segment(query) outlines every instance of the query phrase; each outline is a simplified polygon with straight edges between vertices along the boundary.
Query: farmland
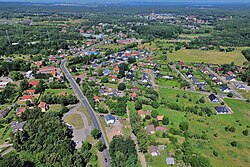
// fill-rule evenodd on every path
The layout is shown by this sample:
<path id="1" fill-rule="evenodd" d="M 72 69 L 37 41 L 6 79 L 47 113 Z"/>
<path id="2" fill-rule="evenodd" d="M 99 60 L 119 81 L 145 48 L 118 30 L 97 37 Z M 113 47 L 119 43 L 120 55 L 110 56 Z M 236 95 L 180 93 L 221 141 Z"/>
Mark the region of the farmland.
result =
<path id="1" fill-rule="evenodd" d="M 246 60 L 243 55 L 239 52 L 235 51 L 236 52 L 228 52 L 210 51 L 206 51 L 190 49 L 190 50 L 185 49 L 181 49 L 181 50 L 171 53 L 168 56 L 174 61 L 181 61 L 189 63 L 193 62 L 200 63 L 200 62 L 216 64 L 221 64 L 234 62 L 237 65 L 242 65 Z"/>

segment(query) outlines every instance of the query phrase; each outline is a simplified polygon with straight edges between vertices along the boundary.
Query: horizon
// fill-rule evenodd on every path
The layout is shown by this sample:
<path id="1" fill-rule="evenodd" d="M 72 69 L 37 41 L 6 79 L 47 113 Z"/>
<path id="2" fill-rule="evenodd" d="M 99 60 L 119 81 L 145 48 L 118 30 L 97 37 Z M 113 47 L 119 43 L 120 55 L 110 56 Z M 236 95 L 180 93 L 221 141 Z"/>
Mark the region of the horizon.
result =
<path id="1" fill-rule="evenodd" d="M 117 3 L 184 3 L 203 4 L 221 4 L 225 3 L 226 4 L 245 3 L 250 3 L 250 0 L 200 0 L 202 1 L 194 0 L 153 0 L 104 0 L 106 1 L 102 0 L 0 0 L 0 2 L 11 3 L 15 3 L 13 2 L 19 3 L 23 3 L 21 2 L 28 3 L 63 3 L 68 4 L 72 3 L 83 4 L 94 4 L 92 3 L 99 4 L 105 4 L 110 3 L 108 4 Z"/>

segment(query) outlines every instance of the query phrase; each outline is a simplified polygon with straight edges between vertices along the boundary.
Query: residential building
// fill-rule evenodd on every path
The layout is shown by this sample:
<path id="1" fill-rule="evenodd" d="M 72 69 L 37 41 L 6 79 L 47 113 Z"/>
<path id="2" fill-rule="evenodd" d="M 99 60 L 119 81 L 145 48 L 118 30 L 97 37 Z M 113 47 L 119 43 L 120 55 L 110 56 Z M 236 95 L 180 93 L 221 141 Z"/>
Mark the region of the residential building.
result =
<path id="1" fill-rule="evenodd" d="M 45 111 L 49 110 L 49 105 L 48 104 L 44 102 L 40 102 L 38 106 L 41 110 L 43 112 L 47 112 Z"/>
<path id="2" fill-rule="evenodd" d="M 23 127 L 25 126 L 26 122 L 19 122 L 21 123 L 17 122 L 11 122 L 10 124 L 12 128 L 12 132 L 15 133 L 19 131 L 23 131 Z"/>
<path id="3" fill-rule="evenodd" d="M 150 135 L 154 134 L 155 133 L 155 129 L 154 125 L 147 125 L 146 128 L 147 133 Z"/>
<path id="4" fill-rule="evenodd" d="M 107 125 L 114 124 L 116 120 L 117 119 L 113 116 L 109 114 L 105 116 L 105 121 Z"/>
<path id="5" fill-rule="evenodd" d="M 160 153 L 158 147 L 156 146 L 151 145 L 150 147 L 149 145 L 149 152 L 151 155 L 152 156 L 156 156 L 160 155 Z"/>
<path id="6" fill-rule="evenodd" d="M 170 157 L 168 158 L 166 158 L 166 164 L 169 165 L 174 165 L 175 163 L 175 162 L 174 158 Z"/>
<path id="7" fill-rule="evenodd" d="M 4 108 L 6 109 L 0 110 L 0 118 L 3 118 L 8 115 L 8 113 L 12 110 L 8 108 Z"/>
<path id="8" fill-rule="evenodd" d="M 230 111 L 231 110 L 227 107 L 221 106 L 216 106 L 215 109 L 218 115 L 219 114 L 228 114 Z"/>
<path id="9" fill-rule="evenodd" d="M 210 102 L 217 103 L 219 102 L 219 98 L 217 98 L 214 94 L 210 94 L 208 97 L 210 101 Z"/>

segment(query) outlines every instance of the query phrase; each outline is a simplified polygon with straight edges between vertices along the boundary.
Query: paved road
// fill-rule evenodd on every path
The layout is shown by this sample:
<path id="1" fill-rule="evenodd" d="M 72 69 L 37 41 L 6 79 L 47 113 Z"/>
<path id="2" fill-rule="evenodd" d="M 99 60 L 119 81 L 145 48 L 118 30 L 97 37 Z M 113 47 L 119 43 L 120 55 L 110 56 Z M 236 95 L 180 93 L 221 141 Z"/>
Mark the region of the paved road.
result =
<path id="1" fill-rule="evenodd" d="M 78 105 L 65 114 L 64 113 L 63 119 L 64 121 L 65 116 L 73 114 L 78 114 L 82 119 L 84 123 L 84 127 L 80 129 L 78 129 L 72 125 L 73 127 L 73 138 L 71 138 L 75 141 L 76 145 L 76 149 L 81 148 L 82 144 L 86 139 L 89 134 L 90 136 L 90 131 L 94 128 L 92 124 L 90 125 L 89 126 L 88 121 L 84 113 L 80 112 L 79 111 L 79 110 L 82 106 L 82 104 L 78 104 Z"/>
<path id="2" fill-rule="evenodd" d="M 97 119 L 93 109 L 92 108 L 89 103 L 86 97 L 84 96 L 79 87 L 67 69 L 65 65 L 66 65 L 66 59 L 63 59 L 61 63 L 61 68 L 64 73 L 66 77 L 69 81 L 76 94 L 77 94 L 80 101 L 86 108 L 90 115 L 94 126 L 95 128 L 99 129 L 102 134 L 101 138 L 100 139 L 108 148 L 108 143 L 103 135 L 105 134 L 104 131 L 100 125 L 100 124 Z M 110 165 L 110 162 L 108 153 L 108 149 L 105 149 L 103 152 L 104 159 L 108 160 L 107 161 L 106 164 L 103 164 L 107 167 L 111 166 Z"/>

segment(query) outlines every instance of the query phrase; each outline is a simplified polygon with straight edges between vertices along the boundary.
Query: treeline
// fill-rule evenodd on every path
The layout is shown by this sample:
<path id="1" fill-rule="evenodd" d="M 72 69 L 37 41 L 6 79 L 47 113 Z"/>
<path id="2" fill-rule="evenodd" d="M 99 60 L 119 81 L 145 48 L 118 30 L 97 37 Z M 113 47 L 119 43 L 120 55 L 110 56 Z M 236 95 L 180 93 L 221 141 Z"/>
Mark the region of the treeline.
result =
<path id="1" fill-rule="evenodd" d="M 182 28 L 176 25 L 164 24 L 153 24 L 155 25 L 151 25 L 137 26 L 133 27 L 134 30 L 142 36 L 142 38 L 149 39 L 159 38 L 164 39 L 168 39 L 177 38 L 180 33 L 182 32 Z"/>
<path id="2" fill-rule="evenodd" d="M 13 146 L 16 150 L 16 152 L 11 152 L 8 154 L 0 157 L 0 166 L 16 167 L 17 166 L 22 167 L 49 166 L 74 166 L 79 167 L 86 166 L 90 158 L 85 158 L 83 152 L 77 152 L 74 148 L 74 144 L 70 137 L 72 137 L 70 132 L 66 125 L 61 121 L 62 114 L 58 112 L 53 112 L 43 113 L 37 108 L 25 111 L 26 118 L 21 121 L 27 121 L 22 132 L 21 130 L 11 137 L 12 138 Z"/>
<path id="3" fill-rule="evenodd" d="M 250 46 L 250 21 L 248 17 L 244 18 L 237 18 L 230 20 L 225 21 L 221 21 L 217 23 L 214 29 L 214 32 L 209 36 L 196 38 L 195 40 L 190 43 L 190 47 L 193 48 L 201 47 L 210 45 L 221 46 L 228 46 L 232 47 L 239 46 Z"/>
<path id="4" fill-rule="evenodd" d="M 64 106 L 66 106 L 70 104 L 77 104 L 79 101 L 76 96 L 70 95 L 66 96 L 50 95 L 43 95 L 41 98 L 42 101 L 47 103 L 50 104 L 60 104 Z"/>
<path id="5" fill-rule="evenodd" d="M 110 143 L 109 151 L 111 159 L 111 166 L 116 167 L 124 166 L 129 167 L 129 166 L 133 167 L 137 166 L 137 154 L 134 142 L 130 139 L 131 138 L 126 139 L 120 136 L 115 136 Z M 116 156 L 119 154 L 121 156 Z"/>
<path id="6" fill-rule="evenodd" d="M 31 63 L 24 60 L 18 59 L 20 60 L 16 60 L 11 62 L 7 62 L 3 60 L 0 61 L 0 76 L 5 75 L 3 76 L 7 76 L 11 71 L 21 71 L 25 72 L 29 70 L 30 70 Z M 0 44 L 1 46 L 1 42 Z"/>

